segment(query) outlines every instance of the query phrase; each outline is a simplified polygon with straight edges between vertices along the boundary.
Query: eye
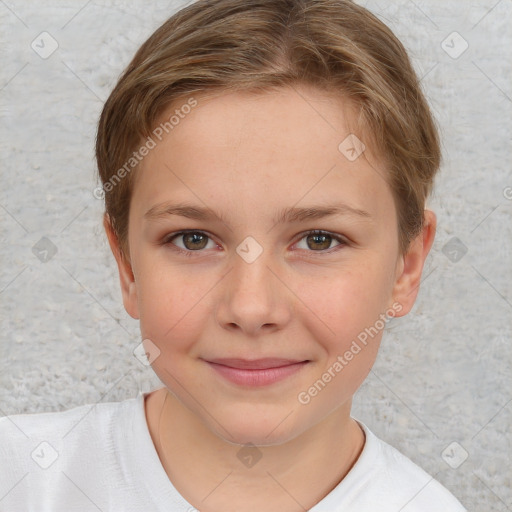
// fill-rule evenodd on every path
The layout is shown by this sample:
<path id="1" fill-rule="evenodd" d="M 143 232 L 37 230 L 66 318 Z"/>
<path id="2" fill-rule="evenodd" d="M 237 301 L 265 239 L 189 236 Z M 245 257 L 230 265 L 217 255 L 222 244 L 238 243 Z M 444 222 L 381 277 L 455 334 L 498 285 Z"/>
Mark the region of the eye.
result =
<path id="1" fill-rule="evenodd" d="M 217 247 L 217 244 L 213 241 L 209 235 L 204 232 L 195 230 L 183 231 L 170 235 L 164 239 L 163 244 L 175 246 L 172 248 L 188 256 L 193 256 L 194 252 L 200 252 L 204 249 Z M 332 234 L 328 232 L 320 230 L 313 230 L 302 234 L 302 238 L 294 245 L 298 245 L 302 240 L 306 240 L 305 247 L 297 247 L 300 249 L 304 249 L 310 252 L 327 252 L 333 241 L 339 242 L 336 247 L 341 247 L 348 244 L 341 236 Z M 174 242 L 174 240 L 180 241 L 182 245 Z M 208 248 L 208 239 L 212 245 Z"/>
<path id="2" fill-rule="evenodd" d="M 191 255 L 192 252 L 200 251 L 205 248 L 207 248 L 207 241 L 210 239 L 215 248 L 217 246 L 206 233 L 199 231 L 183 231 L 172 235 L 164 240 L 164 244 L 171 244 L 176 246 L 179 250 L 187 255 Z M 172 241 L 176 239 L 182 242 L 183 246 L 180 246 Z"/>
<path id="3" fill-rule="evenodd" d="M 329 249 L 333 240 L 338 242 L 338 245 L 334 247 L 346 245 L 346 241 L 341 237 L 322 230 L 314 230 L 303 234 L 302 238 L 299 240 L 299 244 L 302 240 L 306 240 L 305 247 L 299 247 L 299 248 L 308 250 L 308 249 L 312 252 L 324 252 Z"/>

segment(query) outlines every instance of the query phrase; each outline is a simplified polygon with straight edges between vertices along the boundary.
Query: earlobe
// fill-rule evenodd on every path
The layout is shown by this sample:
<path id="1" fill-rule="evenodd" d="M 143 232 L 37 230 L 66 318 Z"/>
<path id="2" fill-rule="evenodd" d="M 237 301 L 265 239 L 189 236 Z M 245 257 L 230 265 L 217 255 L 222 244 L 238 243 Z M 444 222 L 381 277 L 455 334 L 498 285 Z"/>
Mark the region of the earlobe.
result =
<path id="1" fill-rule="evenodd" d="M 135 319 L 139 319 L 136 284 L 130 261 L 123 253 L 120 246 L 118 238 L 112 226 L 109 216 L 105 212 L 103 222 L 104 227 L 109 243 L 110 247 L 115 258 L 118 268 L 123 301 L 125 309 L 130 316 Z"/>
<path id="2" fill-rule="evenodd" d="M 402 307 L 401 312 L 395 316 L 404 316 L 412 309 L 418 293 L 424 264 L 434 241 L 436 229 L 436 218 L 435 213 L 430 210 L 425 209 L 424 218 L 424 225 L 421 233 L 411 242 L 406 254 L 401 257 L 397 265 L 397 274 L 395 284 L 393 290 L 393 300 L 400 303 Z"/>

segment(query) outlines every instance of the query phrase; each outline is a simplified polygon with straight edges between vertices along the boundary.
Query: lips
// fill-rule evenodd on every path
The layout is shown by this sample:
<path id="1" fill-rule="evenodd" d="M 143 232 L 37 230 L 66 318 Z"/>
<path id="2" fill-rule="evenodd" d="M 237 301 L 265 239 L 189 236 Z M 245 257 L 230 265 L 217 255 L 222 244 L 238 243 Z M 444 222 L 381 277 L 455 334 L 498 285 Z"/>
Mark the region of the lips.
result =
<path id="1" fill-rule="evenodd" d="M 268 386 L 288 378 L 297 373 L 311 361 L 307 360 L 297 360 L 278 358 L 266 358 L 254 360 L 241 359 L 237 358 L 223 358 L 219 359 L 205 360 L 209 367 L 218 375 L 230 382 L 240 386 L 251 387 L 255 387 Z"/>
<path id="2" fill-rule="evenodd" d="M 208 360 L 208 362 L 222 365 L 233 368 L 252 370 L 257 370 L 282 367 L 304 362 L 303 360 L 297 360 L 278 358 L 265 358 L 253 360 L 240 359 L 236 358 L 223 358 L 221 359 L 214 359 Z"/>

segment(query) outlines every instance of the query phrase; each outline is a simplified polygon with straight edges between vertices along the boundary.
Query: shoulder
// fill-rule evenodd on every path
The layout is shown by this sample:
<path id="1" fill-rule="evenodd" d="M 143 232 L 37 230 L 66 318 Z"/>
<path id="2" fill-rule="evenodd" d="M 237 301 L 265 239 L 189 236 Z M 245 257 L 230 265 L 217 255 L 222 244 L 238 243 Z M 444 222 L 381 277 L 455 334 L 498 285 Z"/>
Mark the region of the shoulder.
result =
<path id="1" fill-rule="evenodd" d="M 101 437 L 105 430 L 109 428 L 112 418 L 118 413 L 123 406 L 123 402 L 87 404 L 63 411 L 36 413 L 17 414 L 0 417 L 0 449 L 3 454 L 8 453 L 23 452 L 28 449 L 35 448 L 41 443 L 53 441 L 56 445 L 60 445 L 67 440 L 75 440 L 79 437 L 87 436 L 91 441 L 93 437 Z"/>
<path id="2" fill-rule="evenodd" d="M 376 437 L 363 423 L 358 422 L 365 433 L 366 438 L 364 447 L 356 463 L 335 489 L 313 508 L 310 512 L 359 512 L 363 510 L 378 510 L 382 512 L 432 512 L 432 510 L 441 510 L 445 512 L 466 512 L 464 508 L 454 496 L 436 480 L 399 451 Z"/>
<path id="3" fill-rule="evenodd" d="M 398 505 L 403 512 L 425 512 L 430 511 L 434 508 L 448 512 L 464 512 L 464 508 L 460 503 L 448 490 L 433 477 L 396 449 L 373 434 L 364 424 L 360 423 L 366 435 L 369 449 L 372 453 L 377 474 L 375 481 L 377 493 L 383 497 L 387 496 Z"/>
<path id="4" fill-rule="evenodd" d="M 77 492 L 72 482 L 81 481 L 102 485 L 108 481 L 106 473 L 116 465 L 116 455 L 113 440 L 116 423 L 123 422 L 123 417 L 128 418 L 136 403 L 136 399 L 129 399 L 122 402 L 97 403 L 79 406 L 66 411 L 9 415 L 0 418 L 0 493 L 13 508 L 23 505 L 43 503 L 37 500 L 50 500 L 62 494 Z"/>

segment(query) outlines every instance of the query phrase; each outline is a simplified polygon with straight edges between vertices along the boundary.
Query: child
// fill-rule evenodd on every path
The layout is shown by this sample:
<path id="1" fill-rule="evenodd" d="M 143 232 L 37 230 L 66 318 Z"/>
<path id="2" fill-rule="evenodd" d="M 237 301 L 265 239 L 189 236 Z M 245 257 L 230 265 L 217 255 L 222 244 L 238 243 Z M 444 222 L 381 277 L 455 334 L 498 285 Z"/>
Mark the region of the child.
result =
<path id="1" fill-rule="evenodd" d="M 124 402 L 88 405 L 61 412 L 6 417 L 1 420 L 0 510 L 209 511 L 460 511 L 465 509 L 444 487 L 351 416 L 351 400 L 375 361 L 383 330 L 390 318 L 406 315 L 415 303 L 424 262 L 435 237 L 436 216 L 424 207 L 440 163 L 439 134 L 403 46 L 383 23 L 363 8 L 346 0 L 201 0 L 176 13 L 142 45 L 105 104 L 99 123 L 96 151 L 106 208 L 104 226 L 118 266 L 125 310 L 140 322 L 143 352 L 164 386 Z"/>

